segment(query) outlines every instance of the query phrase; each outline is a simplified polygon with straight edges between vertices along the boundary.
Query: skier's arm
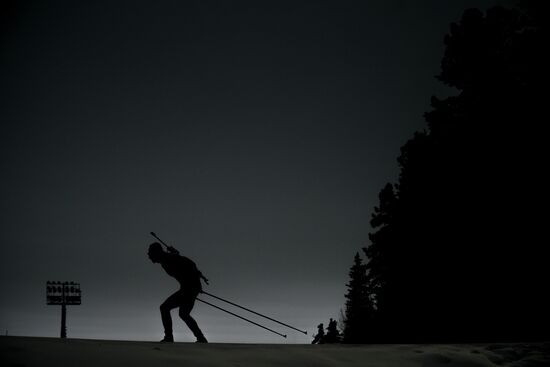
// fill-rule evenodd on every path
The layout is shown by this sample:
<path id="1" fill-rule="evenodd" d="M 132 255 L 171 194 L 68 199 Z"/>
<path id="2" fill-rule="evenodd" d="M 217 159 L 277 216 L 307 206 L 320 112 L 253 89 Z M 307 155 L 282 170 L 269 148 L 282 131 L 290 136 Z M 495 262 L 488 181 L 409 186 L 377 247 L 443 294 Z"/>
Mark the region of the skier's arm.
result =
<path id="1" fill-rule="evenodd" d="M 200 278 L 208 285 L 209 285 L 209 280 L 202 274 L 203 273 L 199 271 Z"/>

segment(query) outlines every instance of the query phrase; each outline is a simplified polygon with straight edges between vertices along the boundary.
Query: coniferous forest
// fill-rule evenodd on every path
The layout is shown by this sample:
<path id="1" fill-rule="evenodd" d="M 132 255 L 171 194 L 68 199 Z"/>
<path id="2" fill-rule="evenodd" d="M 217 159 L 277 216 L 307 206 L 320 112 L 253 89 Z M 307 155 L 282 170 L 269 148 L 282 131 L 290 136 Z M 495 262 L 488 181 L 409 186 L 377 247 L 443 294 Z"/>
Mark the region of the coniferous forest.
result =
<path id="1" fill-rule="evenodd" d="M 370 242 L 363 250 L 364 260 L 356 254 L 350 274 L 343 327 L 343 341 L 351 343 L 380 342 L 452 342 L 545 340 L 550 336 L 548 284 L 550 277 L 547 250 L 549 243 L 545 229 L 546 205 L 546 146 L 548 59 L 548 14 L 542 2 L 524 1 L 516 8 L 493 7 L 484 13 L 476 9 L 466 10 L 459 22 L 451 24 L 450 31 L 444 38 L 445 48 L 438 80 L 455 90 L 449 98 L 432 97 L 431 110 L 425 113 L 426 131 L 417 132 L 402 148 L 398 161 L 400 172 L 397 182 L 387 184 L 380 192 L 371 222 Z"/>

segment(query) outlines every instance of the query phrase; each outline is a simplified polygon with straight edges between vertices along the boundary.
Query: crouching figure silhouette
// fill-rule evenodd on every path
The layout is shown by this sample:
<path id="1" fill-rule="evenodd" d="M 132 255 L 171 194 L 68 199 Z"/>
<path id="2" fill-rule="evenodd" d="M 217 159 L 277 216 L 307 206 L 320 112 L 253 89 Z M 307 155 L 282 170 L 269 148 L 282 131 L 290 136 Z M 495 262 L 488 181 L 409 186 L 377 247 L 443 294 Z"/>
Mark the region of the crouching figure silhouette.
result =
<path id="1" fill-rule="evenodd" d="M 167 274 L 175 278 L 180 284 L 180 289 L 165 300 L 160 307 L 161 316 L 164 329 L 165 335 L 161 342 L 174 342 L 173 336 L 172 321 L 170 311 L 179 307 L 179 316 L 186 324 L 195 336 L 198 343 L 207 343 L 207 340 L 203 334 L 196 321 L 192 318 L 190 314 L 194 306 L 195 300 L 198 295 L 202 290 L 201 279 L 204 279 L 208 285 L 207 280 L 198 269 L 195 263 L 187 257 L 181 255 L 172 247 L 168 248 L 169 252 L 165 252 L 160 243 L 156 242 L 149 245 L 148 255 L 150 260 L 154 263 L 160 263 Z"/>

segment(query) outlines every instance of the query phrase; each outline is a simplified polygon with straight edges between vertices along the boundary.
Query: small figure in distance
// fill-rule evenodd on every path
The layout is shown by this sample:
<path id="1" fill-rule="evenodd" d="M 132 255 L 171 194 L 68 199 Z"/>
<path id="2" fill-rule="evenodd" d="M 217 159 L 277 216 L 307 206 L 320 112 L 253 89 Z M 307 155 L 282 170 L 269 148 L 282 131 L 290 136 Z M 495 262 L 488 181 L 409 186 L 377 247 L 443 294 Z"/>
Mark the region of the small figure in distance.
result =
<path id="1" fill-rule="evenodd" d="M 337 321 L 330 318 L 329 324 L 327 328 L 327 332 L 324 338 L 324 342 L 328 344 L 331 343 L 339 343 L 341 340 L 341 336 L 337 328 Z"/>
<path id="2" fill-rule="evenodd" d="M 201 279 L 205 280 L 206 284 L 208 284 L 207 280 L 198 269 L 194 262 L 187 257 L 179 255 L 178 251 L 171 247 L 168 248 L 169 252 L 165 252 L 160 243 L 154 242 L 149 246 L 148 253 L 149 259 L 154 263 L 160 263 L 167 274 L 175 278 L 180 284 L 180 289 L 165 300 L 160 307 L 161 316 L 164 329 L 165 335 L 161 342 L 174 342 L 173 335 L 171 314 L 171 310 L 179 307 L 179 315 L 193 333 L 198 343 L 207 343 L 207 340 L 203 334 L 197 323 L 190 315 L 195 303 L 195 299 L 202 290 Z"/>
<path id="3" fill-rule="evenodd" d="M 315 336 L 313 342 L 312 340 L 312 344 L 324 344 L 325 335 L 324 331 L 324 327 L 322 323 L 318 325 L 318 332 Z"/>

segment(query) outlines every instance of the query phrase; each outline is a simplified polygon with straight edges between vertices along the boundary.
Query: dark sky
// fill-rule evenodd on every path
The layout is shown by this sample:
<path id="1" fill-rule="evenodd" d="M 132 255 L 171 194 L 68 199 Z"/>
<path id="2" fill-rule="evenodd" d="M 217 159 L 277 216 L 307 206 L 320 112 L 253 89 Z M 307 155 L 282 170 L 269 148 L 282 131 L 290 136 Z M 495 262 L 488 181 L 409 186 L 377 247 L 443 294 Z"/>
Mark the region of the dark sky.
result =
<path id="1" fill-rule="evenodd" d="M 439 71 L 444 35 L 467 7 L 485 8 L 500 1 L 275 1 L 205 1 L 47 2 L 11 1 L 17 5 L 3 7 L 0 64 L 1 177 L 0 188 L 0 332 L 18 335 L 58 336 L 60 307 L 44 305 L 46 280 L 72 280 L 82 283 L 83 305 L 68 308 L 69 337 L 156 340 L 163 337 L 158 306 L 178 285 L 145 256 L 153 231 L 192 259 L 211 280 L 209 291 L 314 333 L 317 324 L 339 316 L 353 255 L 368 243 L 369 220 L 383 184 L 396 180 L 398 148 L 416 131 L 426 127 L 421 114 L 429 108 L 430 95 L 448 93 L 434 78 Z M 286 340 L 198 303 L 193 314 L 212 342 L 281 342 Z M 175 340 L 192 341 L 191 334 L 179 319 L 175 323 Z M 289 331 L 288 342 L 311 342 L 309 337 Z M 288 332 L 268 322 L 269 327 Z"/>

